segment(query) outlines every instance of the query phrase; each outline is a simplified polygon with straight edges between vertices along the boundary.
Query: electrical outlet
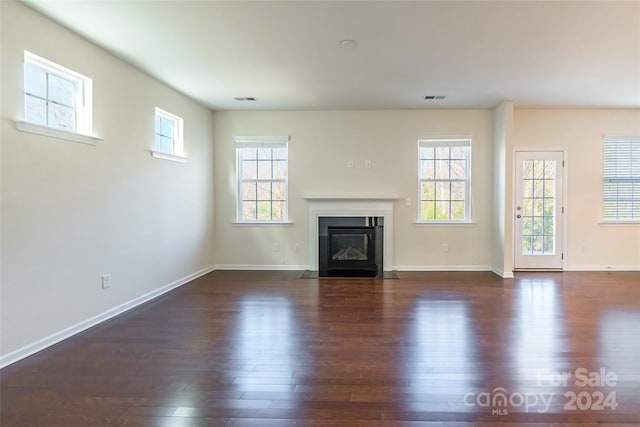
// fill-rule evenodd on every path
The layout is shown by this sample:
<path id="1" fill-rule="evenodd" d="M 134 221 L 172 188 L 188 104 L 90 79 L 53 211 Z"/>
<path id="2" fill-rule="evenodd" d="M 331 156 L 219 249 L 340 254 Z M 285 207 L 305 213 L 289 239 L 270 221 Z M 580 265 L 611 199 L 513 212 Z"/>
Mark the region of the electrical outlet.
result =
<path id="1" fill-rule="evenodd" d="M 300 248 L 300 244 L 296 243 L 294 246 L 294 250 L 295 252 L 299 252 Z"/>
<path id="2" fill-rule="evenodd" d="M 273 243 L 273 252 L 279 252 L 279 243 Z"/>
<path id="3" fill-rule="evenodd" d="M 449 245 L 447 243 L 443 243 L 445 244 L 442 244 L 441 249 L 442 252 L 448 252 L 449 250 Z"/>
<path id="4" fill-rule="evenodd" d="M 111 274 L 103 274 L 102 277 L 102 288 L 105 289 L 110 288 L 111 286 Z"/>

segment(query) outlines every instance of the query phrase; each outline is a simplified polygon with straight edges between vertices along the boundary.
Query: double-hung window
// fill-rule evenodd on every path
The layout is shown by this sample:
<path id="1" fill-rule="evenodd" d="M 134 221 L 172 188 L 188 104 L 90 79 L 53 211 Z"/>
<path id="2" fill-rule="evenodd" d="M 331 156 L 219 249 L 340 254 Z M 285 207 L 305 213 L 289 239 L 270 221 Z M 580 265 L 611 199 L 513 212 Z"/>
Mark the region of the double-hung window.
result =
<path id="1" fill-rule="evenodd" d="M 288 136 L 259 137 L 235 136 L 236 144 L 237 174 L 237 222 L 288 222 Z"/>
<path id="2" fill-rule="evenodd" d="M 426 138 L 418 140 L 419 200 L 419 222 L 470 222 L 470 168 L 471 142 L 470 138 Z"/>
<path id="3" fill-rule="evenodd" d="M 180 117 L 156 107 L 155 112 L 155 128 L 154 151 L 160 153 L 178 156 L 183 156 L 183 119 Z"/>
<path id="4" fill-rule="evenodd" d="M 29 52 L 25 50 L 24 55 L 25 66 L 24 71 L 25 122 L 32 124 L 66 131 L 79 134 L 90 135 L 92 131 L 92 80 L 89 78 Z"/>
<path id="5" fill-rule="evenodd" d="M 625 221 L 640 222 L 640 137 L 635 138 L 604 138 L 604 205 L 603 213 L 605 221 Z"/>

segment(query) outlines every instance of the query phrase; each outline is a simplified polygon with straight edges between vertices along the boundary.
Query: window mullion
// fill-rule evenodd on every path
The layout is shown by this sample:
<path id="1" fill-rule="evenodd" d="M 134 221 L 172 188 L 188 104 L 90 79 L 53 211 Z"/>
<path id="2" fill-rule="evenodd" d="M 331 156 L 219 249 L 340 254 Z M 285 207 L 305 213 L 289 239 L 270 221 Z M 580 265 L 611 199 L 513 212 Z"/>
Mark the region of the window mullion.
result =
<path id="1" fill-rule="evenodd" d="M 45 115 L 46 119 L 45 124 L 46 122 L 47 126 L 51 126 L 50 120 L 49 109 L 49 76 L 50 76 L 49 72 L 45 72 L 45 97 L 46 95 L 45 104 Z"/>

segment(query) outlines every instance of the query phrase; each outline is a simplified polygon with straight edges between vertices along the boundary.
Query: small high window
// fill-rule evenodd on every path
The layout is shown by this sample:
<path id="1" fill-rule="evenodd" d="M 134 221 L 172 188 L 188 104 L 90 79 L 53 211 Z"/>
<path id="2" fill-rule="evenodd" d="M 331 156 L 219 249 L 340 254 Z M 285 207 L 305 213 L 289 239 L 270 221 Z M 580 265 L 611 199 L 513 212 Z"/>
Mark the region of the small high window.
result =
<path id="1" fill-rule="evenodd" d="M 183 156 L 183 119 L 173 114 L 157 108 L 155 110 L 155 134 L 154 151 L 165 154 L 177 156 Z"/>
<path id="2" fill-rule="evenodd" d="M 24 72 L 25 122 L 33 124 L 80 134 L 90 135 L 92 131 L 92 80 L 89 78 L 25 50 L 24 55 L 25 66 Z"/>

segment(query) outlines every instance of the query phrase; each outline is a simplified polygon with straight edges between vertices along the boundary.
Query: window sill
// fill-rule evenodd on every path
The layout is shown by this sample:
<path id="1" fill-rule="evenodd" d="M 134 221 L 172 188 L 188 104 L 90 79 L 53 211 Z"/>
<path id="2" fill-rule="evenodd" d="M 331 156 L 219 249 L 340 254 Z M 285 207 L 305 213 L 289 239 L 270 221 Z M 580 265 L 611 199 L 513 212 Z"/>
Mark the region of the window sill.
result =
<path id="1" fill-rule="evenodd" d="M 23 132 L 27 132 L 47 136 L 58 139 L 66 140 L 81 143 L 95 146 L 104 139 L 97 137 L 63 130 L 23 121 L 16 121 L 15 124 L 16 129 Z"/>
<path id="2" fill-rule="evenodd" d="M 415 221 L 412 223 L 416 226 L 425 226 L 429 227 L 434 226 L 441 226 L 468 227 L 472 227 L 476 225 L 475 221 L 466 222 L 450 221 L 427 222 L 423 221 Z"/>
<path id="3" fill-rule="evenodd" d="M 234 226 L 292 226 L 294 222 L 288 221 L 235 221 L 231 223 Z"/>
<path id="4" fill-rule="evenodd" d="M 632 226 L 636 226 L 640 225 L 640 220 L 635 221 L 633 220 L 622 220 L 618 221 L 612 220 L 602 220 L 599 224 L 599 225 L 604 226 L 627 226 L 631 225 Z"/>
<path id="5" fill-rule="evenodd" d="M 185 157 L 172 154 L 154 150 L 150 150 L 151 156 L 155 158 L 172 161 L 182 163 L 187 163 L 189 159 Z"/>

